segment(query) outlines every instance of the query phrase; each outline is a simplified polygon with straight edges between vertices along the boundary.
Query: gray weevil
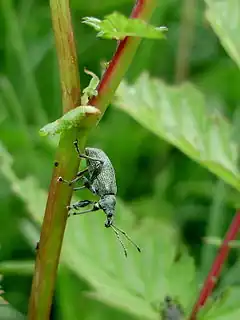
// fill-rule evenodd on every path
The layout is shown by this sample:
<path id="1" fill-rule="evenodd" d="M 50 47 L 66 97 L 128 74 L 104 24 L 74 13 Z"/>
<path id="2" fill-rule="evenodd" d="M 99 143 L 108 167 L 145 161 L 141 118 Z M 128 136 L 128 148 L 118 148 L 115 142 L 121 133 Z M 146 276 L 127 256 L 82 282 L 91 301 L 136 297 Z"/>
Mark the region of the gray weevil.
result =
<path id="1" fill-rule="evenodd" d="M 99 201 L 95 202 L 90 200 L 82 200 L 72 205 L 68 206 L 68 210 L 82 208 L 90 204 L 94 204 L 92 208 L 86 211 L 69 213 L 68 216 L 72 215 L 83 214 L 85 213 L 99 210 L 103 210 L 106 215 L 105 227 L 107 228 L 111 227 L 115 233 L 123 248 L 126 257 L 127 255 L 127 251 L 124 244 L 119 236 L 119 232 L 123 234 L 137 249 L 140 253 L 140 249 L 123 230 L 120 229 L 113 224 L 115 213 L 117 187 L 114 169 L 110 160 L 106 154 L 102 150 L 95 148 L 85 148 L 85 154 L 81 154 L 78 146 L 78 142 L 77 140 L 73 142 L 79 158 L 86 158 L 87 168 L 77 173 L 76 178 L 70 182 L 65 180 L 59 176 L 58 181 L 67 183 L 71 186 L 82 178 L 83 186 L 74 188 L 72 190 L 79 190 L 87 188 L 94 194 L 100 197 Z M 89 179 L 84 174 L 88 173 Z"/>
<path id="2" fill-rule="evenodd" d="M 170 297 L 166 295 L 164 303 L 164 307 L 161 312 L 161 319 L 166 320 L 182 320 L 184 314 L 182 309 L 181 306 Z"/>

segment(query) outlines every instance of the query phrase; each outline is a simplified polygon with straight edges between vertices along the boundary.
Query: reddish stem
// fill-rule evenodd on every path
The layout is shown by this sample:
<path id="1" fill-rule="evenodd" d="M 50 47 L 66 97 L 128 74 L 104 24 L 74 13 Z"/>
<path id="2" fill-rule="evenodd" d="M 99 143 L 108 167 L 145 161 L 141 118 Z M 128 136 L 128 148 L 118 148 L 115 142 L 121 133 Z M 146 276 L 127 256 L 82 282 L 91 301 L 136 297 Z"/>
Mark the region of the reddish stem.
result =
<path id="1" fill-rule="evenodd" d="M 112 80 L 115 76 L 116 68 L 123 68 L 121 61 L 123 55 L 125 54 L 126 48 L 131 47 L 132 42 L 136 42 L 136 37 L 133 41 L 132 37 L 127 36 L 123 40 L 119 41 L 116 51 L 105 72 L 104 73 L 98 86 L 98 95 L 92 98 L 89 102 L 90 105 L 93 105 L 101 109 L 101 104 L 100 102 L 105 94 L 106 96 L 106 91 L 109 91 L 109 88 L 114 87 Z M 131 13 L 130 18 L 139 18 L 143 20 L 148 20 L 149 15 L 151 15 L 152 8 L 151 7 L 155 5 L 155 0 L 137 0 L 135 5 Z M 130 55 L 129 57 L 130 61 L 132 58 Z M 140 38 L 139 41 L 140 43 Z"/>
<path id="2" fill-rule="evenodd" d="M 104 89 L 104 87 L 106 83 L 108 83 L 110 77 L 114 70 L 115 66 L 117 66 L 119 58 L 126 45 L 128 41 L 128 39 L 131 39 L 131 37 L 126 36 L 123 40 L 119 41 L 119 44 L 115 53 L 108 67 L 101 80 L 99 84 L 98 91 L 98 96 Z M 145 5 L 146 0 L 138 0 L 135 5 L 131 13 L 130 17 L 133 18 L 139 18 L 141 15 Z"/>
<path id="3" fill-rule="evenodd" d="M 205 304 L 207 299 L 211 294 L 216 283 L 220 276 L 221 271 L 224 263 L 227 258 L 230 249 L 229 242 L 235 239 L 237 235 L 240 228 L 240 211 L 237 211 L 227 232 L 225 238 L 213 263 L 210 271 L 207 277 L 203 287 L 200 293 L 197 301 L 194 306 L 193 310 L 189 319 L 191 320 L 195 320 L 198 312 L 201 307 Z"/>

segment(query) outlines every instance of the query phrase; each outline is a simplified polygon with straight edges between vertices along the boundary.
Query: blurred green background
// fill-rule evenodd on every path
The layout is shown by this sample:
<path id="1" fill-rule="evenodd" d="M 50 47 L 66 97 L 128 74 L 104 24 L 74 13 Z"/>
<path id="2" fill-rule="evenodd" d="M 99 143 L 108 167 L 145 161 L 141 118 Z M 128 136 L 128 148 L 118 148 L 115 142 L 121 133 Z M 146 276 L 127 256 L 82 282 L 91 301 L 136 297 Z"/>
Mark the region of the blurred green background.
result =
<path id="1" fill-rule="evenodd" d="M 0 319 L 21 319 L 17 311 L 26 315 L 31 284 L 32 264 L 35 256 L 34 247 L 39 235 L 41 217 L 45 204 L 45 193 L 49 185 L 57 140 L 39 137 L 38 131 L 43 125 L 58 118 L 62 111 L 58 68 L 52 30 L 49 3 L 45 0 L 1 0 L 0 9 L 0 120 L 1 163 L 0 178 L 0 272 L 3 276 L 2 284 L 6 299 L 14 309 L 0 307 Z M 238 199 L 237 193 L 195 162 L 189 159 L 185 155 L 144 128 L 125 113 L 111 105 L 98 127 L 90 135 L 88 145 L 102 148 L 110 157 L 116 170 L 120 212 L 132 211 L 128 214 L 123 213 L 121 225 L 147 250 L 148 239 L 152 232 L 151 221 L 156 221 L 161 231 L 156 231 L 156 239 L 162 244 L 162 238 L 170 239 L 173 232 L 186 245 L 197 266 L 199 280 L 204 278 L 218 247 L 203 243 L 203 237 L 210 236 L 222 237 L 233 216 Z M 151 20 L 154 25 L 166 25 L 169 30 L 165 41 L 143 40 L 127 76 L 132 83 L 144 71 L 148 71 L 152 76 L 163 79 L 168 84 L 177 84 L 186 80 L 194 83 L 204 95 L 209 109 L 218 109 L 233 123 L 237 122 L 240 103 L 240 73 L 235 64 L 226 53 L 205 17 L 205 2 L 198 0 L 161 0 Z M 120 304 L 117 299 L 124 300 L 124 290 L 121 298 L 109 290 L 100 296 L 106 282 L 113 289 L 115 284 L 105 277 L 105 273 L 131 294 L 136 297 L 135 289 L 127 287 L 122 278 L 114 278 L 120 271 L 114 266 L 108 270 L 112 263 L 121 269 L 121 277 L 125 273 L 134 278 L 134 269 L 131 261 L 128 266 L 117 242 L 104 228 L 104 216 L 79 218 L 69 226 L 79 228 L 79 234 L 86 231 L 86 238 L 67 238 L 64 262 L 60 270 L 53 307 L 52 319 L 127 319 L 137 316 L 141 319 L 141 310 L 138 314 L 130 308 L 135 302 L 127 299 Z M 103 17 L 114 10 L 129 15 L 134 2 L 129 0 L 93 0 L 83 1 L 71 0 L 71 4 L 78 54 L 82 89 L 88 84 L 89 78 L 83 71 L 84 67 L 100 75 L 100 62 L 110 60 L 116 45 L 115 41 L 96 39 L 94 30 L 80 23 L 83 16 Z M 236 271 L 237 249 L 230 254 L 229 266 L 224 269 L 226 283 L 237 283 L 239 277 Z M 104 251 L 107 242 L 113 242 L 110 253 Z M 138 260 L 133 248 L 129 246 L 129 255 Z M 154 262 L 146 255 L 145 269 Z M 155 245 L 152 258 L 161 250 Z M 163 293 L 159 292 L 159 302 L 156 298 L 156 305 L 160 304 Z M 161 271 L 156 268 L 149 271 L 156 275 Z M 93 270 L 92 265 L 96 263 L 95 256 L 99 267 Z M 148 318 L 153 318 L 158 314 L 149 315 L 145 309 Z M 93 287 L 97 292 L 89 294 Z M 143 230 L 139 236 L 137 229 Z M 147 305 L 152 306 L 152 298 Z M 149 296 L 146 289 L 144 297 Z M 116 257 L 114 251 L 119 251 Z"/>

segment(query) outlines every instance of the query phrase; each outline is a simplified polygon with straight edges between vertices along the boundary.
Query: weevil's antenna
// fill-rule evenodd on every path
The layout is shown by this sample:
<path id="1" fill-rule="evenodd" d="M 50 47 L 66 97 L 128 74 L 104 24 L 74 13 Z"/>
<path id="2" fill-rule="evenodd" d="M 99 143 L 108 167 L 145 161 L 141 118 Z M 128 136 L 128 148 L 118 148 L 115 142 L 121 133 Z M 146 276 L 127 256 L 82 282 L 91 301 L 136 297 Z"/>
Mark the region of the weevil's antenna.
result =
<path id="1" fill-rule="evenodd" d="M 121 232 L 126 238 L 126 239 L 134 245 L 139 252 L 141 252 L 141 250 L 139 246 L 126 234 L 126 232 L 120 229 L 114 225 L 111 225 L 111 227 L 115 228 L 115 231 Z"/>
<path id="2" fill-rule="evenodd" d="M 117 231 L 113 225 L 111 225 L 111 227 L 115 233 L 117 238 L 119 241 L 124 251 L 125 257 L 127 257 L 127 250 L 123 242 L 120 237 L 118 230 Z"/>

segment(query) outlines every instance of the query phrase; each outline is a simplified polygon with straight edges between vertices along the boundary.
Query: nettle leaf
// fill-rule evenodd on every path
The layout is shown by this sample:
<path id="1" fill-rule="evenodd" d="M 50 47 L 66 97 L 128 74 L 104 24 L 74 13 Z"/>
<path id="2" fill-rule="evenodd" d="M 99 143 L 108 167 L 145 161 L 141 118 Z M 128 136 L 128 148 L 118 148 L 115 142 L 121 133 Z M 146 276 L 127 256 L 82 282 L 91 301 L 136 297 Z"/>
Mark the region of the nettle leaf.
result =
<path id="1" fill-rule="evenodd" d="M 121 14 L 116 12 L 106 16 L 104 20 L 102 20 L 92 17 L 87 17 L 83 18 L 83 23 L 87 24 L 93 27 L 97 32 L 98 30 L 97 36 L 102 38 L 122 40 L 127 36 L 146 38 L 153 39 L 161 39 L 165 37 L 163 32 L 167 31 L 167 28 L 163 26 L 161 27 L 155 27 L 146 23 L 145 21 L 138 19 L 134 19 L 128 18 Z"/>
<path id="2" fill-rule="evenodd" d="M 10 320 L 14 319 L 23 320 L 24 318 L 22 314 L 21 314 L 12 307 L 2 296 L 2 295 L 4 292 L 2 289 L 1 284 L 0 286 L 0 320 Z M 2 280 L 2 275 L 0 273 L 0 284 Z"/>
<path id="3" fill-rule="evenodd" d="M 229 122 L 217 112 L 210 114 L 207 110 L 203 95 L 191 84 L 186 84 L 176 87 L 169 86 L 157 79 L 150 79 L 147 74 L 143 74 L 134 85 L 121 84 L 117 92 L 117 98 L 116 105 L 122 110 L 126 112 L 142 125 L 161 138 L 167 141 L 178 148 L 189 157 L 201 164 L 229 184 L 240 191 L 240 176 L 237 164 L 238 156 L 237 145 L 232 139 L 232 128 Z"/>
<path id="4" fill-rule="evenodd" d="M 239 304 L 240 294 L 240 287 L 235 286 L 237 287 L 232 287 L 225 290 L 220 296 L 213 300 L 213 299 L 206 304 L 203 310 L 200 311 L 198 318 L 200 320 L 226 320 L 224 319 L 233 320 L 240 319 L 240 308 Z"/>
<path id="5" fill-rule="evenodd" d="M 188 309 L 197 290 L 196 275 L 193 259 L 188 254 L 185 249 L 181 250 L 180 258 L 176 259 L 179 254 L 179 243 L 176 231 L 168 224 L 162 221 L 147 218 L 140 223 L 136 222 L 131 211 L 118 199 L 116 218 L 116 225 L 124 229 L 141 248 L 143 253 L 138 252 L 131 244 L 124 242 L 128 247 L 128 258 L 126 259 L 114 233 L 104 227 L 105 216 L 101 211 L 89 214 L 69 218 L 65 235 L 61 258 L 61 262 L 81 278 L 85 279 L 93 287 L 90 295 L 108 305 L 113 306 L 142 319 L 159 319 L 160 307 L 167 295 L 178 301 L 184 310 Z M 15 174 L 12 168 L 12 158 L 2 146 L 0 156 L 0 169 L 15 193 L 23 200 L 32 219 L 38 223 L 42 220 L 47 194 L 31 179 L 20 180 Z M 27 235 L 27 227 L 23 232 Z M 32 242 L 31 231 L 29 235 Z M 38 196 L 41 200 L 36 201 Z"/>
<path id="6" fill-rule="evenodd" d="M 2 296 L 2 294 L 5 292 L 2 290 L 2 286 L 0 285 L 0 306 L 3 304 L 7 304 L 7 302 Z M 0 282 L 1 284 L 2 279 L 2 275 L 0 273 Z"/>
<path id="7" fill-rule="evenodd" d="M 81 106 L 77 107 L 63 115 L 62 117 L 51 123 L 49 123 L 42 128 L 40 129 L 39 134 L 43 136 L 49 135 L 53 135 L 61 133 L 66 131 L 72 128 L 80 126 L 80 122 L 85 118 L 87 114 L 96 115 L 100 114 L 100 110 L 93 106 L 88 105 L 90 106 Z"/>
<path id="8" fill-rule="evenodd" d="M 222 44 L 226 50 L 232 58 L 237 63 L 240 69 L 240 39 L 239 35 L 240 25 L 240 5 L 239 0 L 205 0 L 207 4 L 207 8 L 206 15 L 214 30 L 218 36 Z"/>

